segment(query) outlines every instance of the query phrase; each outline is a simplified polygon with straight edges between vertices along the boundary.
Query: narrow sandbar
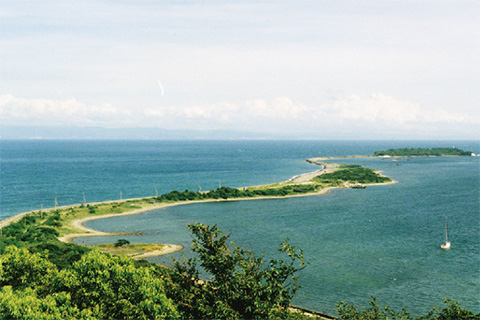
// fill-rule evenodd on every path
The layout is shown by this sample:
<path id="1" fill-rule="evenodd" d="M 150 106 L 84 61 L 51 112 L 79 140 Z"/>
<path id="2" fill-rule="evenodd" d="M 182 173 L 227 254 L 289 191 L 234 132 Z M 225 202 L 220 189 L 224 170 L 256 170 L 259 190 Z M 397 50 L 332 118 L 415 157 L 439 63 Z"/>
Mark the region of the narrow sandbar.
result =
<path id="1" fill-rule="evenodd" d="M 68 225 L 79 233 L 70 233 L 58 238 L 61 242 L 72 243 L 74 239 L 84 237 L 102 236 L 125 235 L 125 232 L 115 232 L 117 233 L 104 232 L 85 227 L 84 223 L 88 221 L 139 214 L 145 212 L 173 206 L 200 203 L 216 202 L 239 201 L 264 200 L 323 195 L 328 193 L 331 189 L 338 188 L 347 188 L 352 187 L 347 184 L 340 186 L 331 186 L 323 188 L 315 192 L 300 194 L 281 196 L 264 196 L 244 198 L 213 199 L 197 200 L 189 200 L 170 203 L 161 203 L 125 212 L 91 216 L 85 217 L 71 221 Z M 322 169 L 311 172 L 298 175 L 280 184 L 313 184 L 311 180 L 318 176 L 338 170 L 341 165 L 333 163 L 324 163 L 319 161 L 334 159 L 333 158 L 318 158 L 308 159 L 307 161 L 314 164 L 322 166 Z M 138 259 L 168 254 L 181 250 L 183 247 L 178 245 L 168 244 L 161 250 L 157 250 L 141 254 L 133 258 Z M 4 220 L 0 221 L 0 228 L 19 220 L 24 216 L 38 211 L 38 210 L 18 214 Z M 118 202 L 116 203 L 146 199 L 144 198 L 136 198 L 134 199 L 127 199 L 120 201 L 110 201 L 91 203 L 90 205 L 104 204 Z M 72 205 L 63 207 L 46 209 L 42 211 L 46 212 L 54 210 L 81 206 L 79 205 Z M 386 183 L 368 184 L 369 185 L 382 185 L 396 183 L 396 181 Z M 268 187 L 272 185 L 264 185 L 259 187 Z M 370 157 L 368 156 L 351 156 L 354 157 Z"/>

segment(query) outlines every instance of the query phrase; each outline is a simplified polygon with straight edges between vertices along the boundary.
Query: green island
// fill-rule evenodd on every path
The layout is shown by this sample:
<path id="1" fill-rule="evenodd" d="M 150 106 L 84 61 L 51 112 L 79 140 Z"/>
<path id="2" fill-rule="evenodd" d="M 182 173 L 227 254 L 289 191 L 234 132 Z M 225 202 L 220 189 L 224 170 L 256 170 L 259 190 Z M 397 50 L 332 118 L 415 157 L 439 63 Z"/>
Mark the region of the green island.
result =
<path id="1" fill-rule="evenodd" d="M 175 260 L 173 269 L 150 263 L 142 258 L 180 250 L 180 246 L 165 244 L 132 244 L 121 238 L 114 244 L 87 247 L 72 243 L 73 238 L 85 236 L 113 235 L 86 228 L 81 224 L 87 220 L 133 214 L 166 206 L 211 201 L 232 201 L 322 194 L 333 188 L 351 188 L 375 184 L 394 183 L 391 179 L 370 169 L 354 165 L 323 164 L 323 169 L 296 177 L 286 182 L 246 188 L 223 187 L 206 192 L 174 191 L 155 197 L 86 204 L 29 212 L 1 221 L 0 254 L 0 319 L 313 319 L 336 319 L 334 317 L 291 307 L 291 300 L 299 288 L 297 272 L 308 266 L 301 249 L 297 249 L 284 240 L 277 250 L 285 255 L 283 259 L 265 261 L 265 256 L 257 256 L 251 251 L 239 248 L 228 241 L 229 235 L 224 233 L 215 225 L 192 224 L 188 226 L 193 236 L 192 250 L 196 254 L 195 258 Z M 337 304 L 339 319 L 414 319 L 422 320 L 445 319 L 479 319 L 480 316 L 461 308 L 457 302 L 445 300 L 445 308 L 434 308 L 426 315 L 414 317 L 404 310 L 398 312 L 382 307 L 373 299 L 365 309 L 342 301 Z M 200 269 L 208 273 L 208 282 L 200 278 Z M 120 237 L 126 233 L 116 233 Z"/>
<path id="2" fill-rule="evenodd" d="M 470 151 L 466 151 L 453 147 L 451 148 L 406 148 L 390 149 L 383 151 L 376 151 L 373 156 L 396 156 L 400 157 L 411 156 L 470 156 L 474 153 Z"/>
<path id="3" fill-rule="evenodd" d="M 355 155 L 343 156 L 321 157 L 312 158 L 307 160 L 309 162 L 315 164 L 322 164 L 324 160 L 344 159 L 365 158 L 379 158 L 402 157 L 420 157 L 443 156 L 476 156 L 476 154 L 470 151 L 464 151 L 460 149 L 454 147 L 452 148 L 404 148 L 390 149 L 383 151 L 375 151 L 373 155 Z"/>

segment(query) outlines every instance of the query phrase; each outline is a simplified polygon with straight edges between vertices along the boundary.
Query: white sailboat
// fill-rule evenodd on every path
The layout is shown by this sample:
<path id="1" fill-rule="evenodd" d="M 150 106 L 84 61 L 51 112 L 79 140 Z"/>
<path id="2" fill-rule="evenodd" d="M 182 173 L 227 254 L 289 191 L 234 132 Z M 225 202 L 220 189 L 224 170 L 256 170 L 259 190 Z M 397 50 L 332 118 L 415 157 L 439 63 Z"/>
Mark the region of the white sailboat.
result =
<path id="1" fill-rule="evenodd" d="M 448 221 L 446 216 L 445 233 L 445 241 L 441 246 L 442 249 L 446 250 L 450 249 L 451 245 L 450 241 L 448 239 Z"/>

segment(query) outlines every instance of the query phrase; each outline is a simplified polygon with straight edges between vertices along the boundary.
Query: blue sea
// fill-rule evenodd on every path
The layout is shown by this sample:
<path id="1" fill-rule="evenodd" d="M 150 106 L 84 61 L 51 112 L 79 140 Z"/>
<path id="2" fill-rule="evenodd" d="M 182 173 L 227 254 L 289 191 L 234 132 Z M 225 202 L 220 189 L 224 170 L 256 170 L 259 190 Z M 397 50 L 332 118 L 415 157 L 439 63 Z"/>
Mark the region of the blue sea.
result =
<path id="1" fill-rule="evenodd" d="M 185 248 L 182 253 L 190 257 L 191 236 L 185 226 L 191 223 L 217 224 L 237 245 L 265 255 L 266 259 L 278 257 L 277 248 L 284 239 L 303 251 L 309 264 L 300 274 L 301 287 L 292 304 L 335 315 L 335 304 L 343 300 L 366 305 L 373 294 L 380 302 L 399 310 L 405 306 L 412 314 L 424 314 L 447 298 L 457 300 L 464 307 L 480 313 L 480 157 L 420 157 L 383 160 L 375 158 L 330 160 L 336 162 L 363 165 L 381 171 L 399 183 L 360 189 L 334 189 L 326 195 L 283 199 L 195 204 L 165 208 L 137 215 L 88 222 L 86 226 L 105 231 L 141 231 L 141 236 L 123 236 L 132 242 L 154 242 L 183 244 Z M 284 181 L 298 174 L 318 170 L 316 166 L 305 162 L 307 158 L 327 156 L 370 155 L 375 151 L 403 147 L 455 147 L 480 153 L 479 141 L 106 141 L 52 140 L 4 141 L 0 142 L 0 214 L 3 219 L 21 212 L 53 207 L 56 199 L 59 206 L 82 203 L 84 197 L 90 202 L 152 196 L 174 190 L 210 190 L 220 186 L 240 187 Z M 444 239 L 444 226 L 447 215 L 452 249 L 446 252 L 438 248 Z M 93 244 L 117 241 L 117 237 L 79 238 L 78 243 Z M 148 260 L 171 265 L 171 257 L 157 257 Z"/>

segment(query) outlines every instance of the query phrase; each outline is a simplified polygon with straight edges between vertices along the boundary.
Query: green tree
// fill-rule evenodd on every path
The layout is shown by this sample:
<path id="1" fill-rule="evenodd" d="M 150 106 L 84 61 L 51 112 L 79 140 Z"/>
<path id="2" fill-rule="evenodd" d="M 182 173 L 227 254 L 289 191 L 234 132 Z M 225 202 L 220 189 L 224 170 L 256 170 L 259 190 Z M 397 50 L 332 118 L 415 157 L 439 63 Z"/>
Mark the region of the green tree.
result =
<path id="1" fill-rule="evenodd" d="M 216 226 L 210 227 L 198 223 L 188 226 L 194 235 L 193 250 L 199 257 L 200 265 L 212 278 L 208 281 L 201 281 L 199 277 L 198 258 L 185 259 L 181 262 L 175 261 L 175 270 L 171 277 L 169 293 L 178 303 L 185 316 L 197 319 L 223 319 L 227 318 L 244 319 L 262 319 L 288 317 L 292 315 L 287 310 L 292 298 L 299 287 L 295 273 L 305 267 L 304 257 L 302 251 L 298 252 L 285 241 L 279 251 L 287 255 L 287 261 L 281 260 L 271 260 L 266 268 L 263 263 L 264 256 L 256 257 L 253 252 L 236 247 L 232 242 L 230 247 L 227 243 L 229 235 L 224 235 Z"/>
<path id="2" fill-rule="evenodd" d="M 351 304 L 346 301 L 342 301 L 337 304 L 337 311 L 339 314 L 341 320 L 413 320 L 412 316 L 404 309 L 400 314 L 391 309 L 385 306 L 382 308 L 379 307 L 376 297 L 372 297 L 372 299 L 369 303 L 369 307 L 357 309 L 357 307 Z"/>
<path id="3" fill-rule="evenodd" d="M 39 253 L 33 254 L 24 248 L 20 249 L 14 246 L 6 247 L 6 253 L 0 256 L 0 286 L 11 286 L 16 289 L 24 289 L 28 287 L 34 288 L 39 292 L 47 292 L 58 270 L 55 265 L 42 257 Z"/>
<path id="4" fill-rule="evenodd" d="M 0 258 L 0 302 L 1 318 L 10 319 L 80 319 L 84 318 L 103 319 L 171 319 L 179 318 L 179 314 L 174 304 L 165 294 L 162 280 L 155 275 L 152 268 L 135 267 L 133 260 L 125 257 L 111 257 L 94 250 L 87 254 L 70 269 L 64 269 L 58 272 L 56 266 L 38 254 L 33 254 L 25 249 L 20 249 L 10 246 Z"/>
<path id="5" fill-rule="evenodd" d="M 11 286 L 3 286 L 0 291 L 0 319 L 10 320 L 39 319 L 49 320 L 66 319 L 76 320 L 89 319 L 98 319 L 90 310 L 80 310 L 71 303 L 69 294 L 63 292 L 43 297 L 39 297 L 34 289 L 28 288 L 24 290 L 14 291 Z"/>
<path id="6" fill-rule="evenodd" d="M 113 245 L 116 247 L 120 247 L 125 245 L 129 245 L 130 243 L 131 242 L 125 239 L 120 239 Z"/>
<path id="7" fill-rule="evenodd" d="M 125 257 L 108 256 L 97 251 L 92 251 L 73 265 L 72 276 L 67 273 L 64 276 L 65 289 L 72 295 L 72 300 L 80 307 L 90 309 L 101 308 L 104 318 L 121 319 L 172 319 L 180 317 L 172 301 L 166 297 L 162 280 L 154 276 L 150 268 L 136 268 L 132 259 Z"/>
<path id="8" fill-rule="evenodd" d="M 376 298 L 372 296 L 372 300 L 369 303 L 369 307 L 365 308 L 360 307 L 358 310 L 356 306 L 344 301 L 337 304 L 337 311 L 340 315 L 340 320 L 421 320 L 480 320 L 480 314 L 473 314 L 471 311 L 461 308 L 457 302 L 446 299 L 445 302 L 445 308 L 434 307 L 433 310 L 426 315 L 415 317 L 411 316 L 405 309 L 398 313 L 386 306 L 380 309 Z"/>
<path id="9" fill-rule="evenodd" d="M 480 320 L 480 314 L 473 314 L 470 310 L 462 309 L 458 302 L 447 299 L 445 299 L 444 303 L 446 307 L 444 308 L 435 307 L 431 312 L 424 316 L 418 318 L 418 320 Z"/>

